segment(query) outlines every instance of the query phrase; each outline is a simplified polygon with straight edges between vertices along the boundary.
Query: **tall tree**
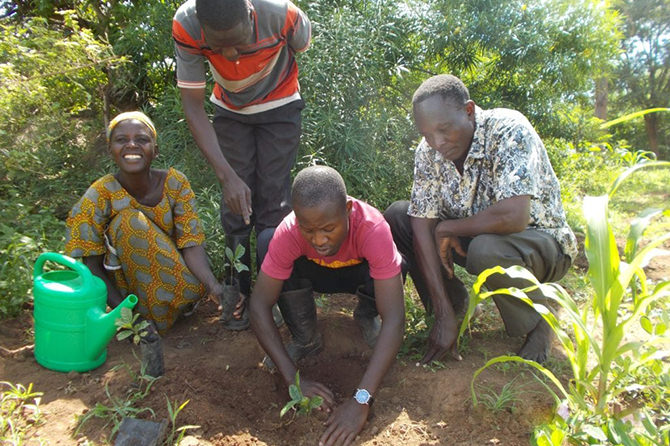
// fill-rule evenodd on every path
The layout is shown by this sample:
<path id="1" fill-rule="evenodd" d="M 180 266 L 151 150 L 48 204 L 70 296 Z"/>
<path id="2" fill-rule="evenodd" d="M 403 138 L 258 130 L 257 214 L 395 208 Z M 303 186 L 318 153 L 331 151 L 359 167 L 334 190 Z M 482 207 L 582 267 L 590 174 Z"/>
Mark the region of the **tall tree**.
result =
<path id="1" fill-rule="evenodd" d="M 616 12 L 610 9 L 606 2 L 594 0 L 548 0 L 540 2 L 531 2 L 520 0 L 426 0 L 432 4 L 431 13 L 426 16 L 426 24 L 432 37 L 426 46 L 434 61 L 427 67 L 434 71 L 450 71 L 466 80 L 474 97 L 485 106 L 505 106 L 518 109 L 528 115 L 543 133 L 566 137 L 560 118 L 561 107 L 568 109 L 577 105 L 593 107 L 594 79 L 604 76 L 610 71 L 618 49 L 620 37 Z"/>
<path id="2" fill-rule="evenodd" d="M 120 110 L 132 109 L 149 105 L 150 101 L 161 97 L 167 87 L 173 83 L 173 42 L 171 34 L 171 19 L 182 0 L 146 0 L 139 2 L 124 0 L 108 0 L 104 1 L 88 0 L 24 0 L 14 1 L 0 0 L 0 12 L 4 13 L 4 19 L 18 23 L 34 17 L 46 18 L 51 27 L 55 29 L 62 27 L 62 10 L 75 11 L 73 16 L 81 28 L 89 30 L 97 40 L 110 43 L 115 54 L 124 57 L 130 62 L 117 69 L 113 68 L 108 71 L 109 82 L 104 92 L 106 102 Z"/>
<path id="3" fill-rule="evenodd" d="M 623 53 L 617 76 L 619 87 L 623 93 L 619 100 L 638 110 L 670 106 L 670 0 L 619 0 L 614 4 L 621 12 L 624 19 L 624 30 Z M 662 142 L 665 138 L 662 125 L 663 115 L 656 113 L 649 113 L 644 116 L 645 126 L 649 149 L 660 156 Z"/>

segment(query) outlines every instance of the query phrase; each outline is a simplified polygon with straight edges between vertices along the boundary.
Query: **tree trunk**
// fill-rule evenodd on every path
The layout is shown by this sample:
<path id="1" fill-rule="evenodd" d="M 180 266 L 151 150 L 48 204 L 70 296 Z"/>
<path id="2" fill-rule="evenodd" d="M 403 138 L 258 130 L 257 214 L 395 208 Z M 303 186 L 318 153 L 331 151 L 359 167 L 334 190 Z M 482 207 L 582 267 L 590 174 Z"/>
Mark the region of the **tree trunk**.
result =
<path id="1" fill-rule="evenodd" d="M 656 113 L 649 113 L 644 116 L 645 125 L 649 144 L 649 150 L 655 153 L 657 158 L 659 157 L 658 136 L 658 122 Z"/>
<path id="2" fill-rule="evenodd" d="M 595 91 L 595 116 L 598 118 L 607 121 L 608 93 L 608 79 L 605 77 L 601 77 L 596 80 Z"/>

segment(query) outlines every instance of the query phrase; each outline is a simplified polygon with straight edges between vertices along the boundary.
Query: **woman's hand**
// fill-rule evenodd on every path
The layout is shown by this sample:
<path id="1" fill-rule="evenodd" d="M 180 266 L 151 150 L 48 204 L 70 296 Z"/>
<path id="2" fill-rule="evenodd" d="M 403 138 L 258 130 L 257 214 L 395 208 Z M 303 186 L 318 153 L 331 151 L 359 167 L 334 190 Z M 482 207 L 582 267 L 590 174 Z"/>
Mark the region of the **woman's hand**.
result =
<path id="1" fill-rule="evenodd" d="M 222 311 L 223 291 L 223 285 L 215 281 L 208 289 L 207 299 L 217 304 L 218 308 L 218 311 Z"/>

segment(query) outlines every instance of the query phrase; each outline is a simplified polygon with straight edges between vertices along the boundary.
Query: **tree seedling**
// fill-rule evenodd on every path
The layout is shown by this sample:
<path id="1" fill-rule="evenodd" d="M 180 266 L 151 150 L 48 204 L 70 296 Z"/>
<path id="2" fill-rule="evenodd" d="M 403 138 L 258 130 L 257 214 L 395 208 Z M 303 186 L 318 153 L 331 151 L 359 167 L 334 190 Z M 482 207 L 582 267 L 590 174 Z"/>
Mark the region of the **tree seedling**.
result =
<path id="1" fill-rule="evenodd" d="M 234 283 L 235 273 L 239 274 L 244 271 L 248 271 L 249 269 L 241 260 L 241 259 L 245 252 L 244 246 L 240 244 L 241 245 L 237 245 L 234 252 L 230 247 L 225 247 L 225 254 L 227 261 L 224 266 L 229 269 L 229 274 L 228 283 L 232 285 Z"/>
<path id="2" fill-rule="evenodd" d="M 137 321 L 139 314 L 133 314 L 132 310 L 128 308 L 122 308 L 120 317 L 115 322 L 118 332 L 116 336 L 117 340 L 121 341 L 132 336 L 132 340 L 134 344 L 138 345 L 143 338 L 148 334 L 147 328 L 149 324 L 148 320 Z"/>
<path id="3" fill-rule="evenodd" d="M 323 398 L 319 396 L 315 396 L 310 398 L 303 395 L 300 386 L 299 372 L 296 372 L 295 383 L 289 386 L 289 394 L 292 399 L 281 409 L 280 417 L 282 417 L 291 409 L 297 410 L 298 415 L 302 414 L 309 415 L 313 409 L 320 407 L 323 402 Z"/>

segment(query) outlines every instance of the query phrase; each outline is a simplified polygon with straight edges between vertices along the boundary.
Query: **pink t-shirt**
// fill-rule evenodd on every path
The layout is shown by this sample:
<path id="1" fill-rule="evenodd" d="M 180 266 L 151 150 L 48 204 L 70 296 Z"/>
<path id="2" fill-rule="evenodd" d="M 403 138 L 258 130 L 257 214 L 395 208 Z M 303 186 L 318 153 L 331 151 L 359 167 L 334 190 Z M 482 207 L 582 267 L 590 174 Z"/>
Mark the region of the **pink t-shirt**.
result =
<path id="1" fill-rule="evenodd" d="M 323 257 L 303 238 L 293 212 L 286 216 L 277 228 L 269 245 L 268 252 L 260 270 L 274 279 L 285 280 L 290 277 L 295 260 L 302 256 L 324 267 L 339 268 L 357 265 L 367 259 L 371 278 L 379 280 L 388 279 L 400 273 L 401 257 L 395 246 L 390 229 L 382 214 L 375 208 L 362 201 L 349 197 L 353 201 L 349 219 L 349 232 L 337 253 L 333 256 Z"/>

